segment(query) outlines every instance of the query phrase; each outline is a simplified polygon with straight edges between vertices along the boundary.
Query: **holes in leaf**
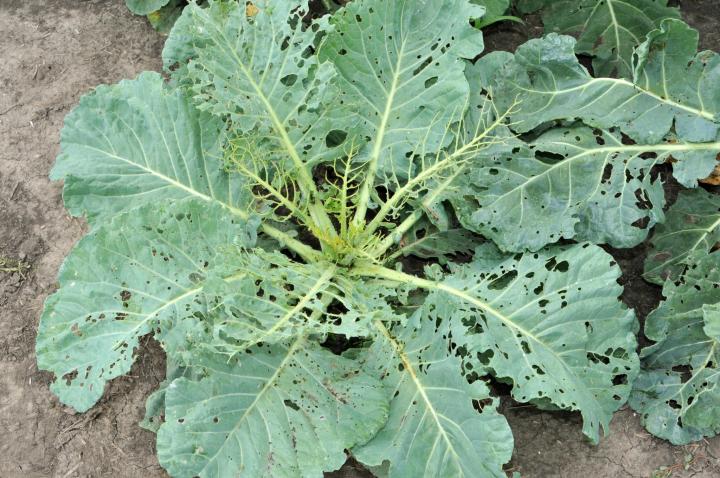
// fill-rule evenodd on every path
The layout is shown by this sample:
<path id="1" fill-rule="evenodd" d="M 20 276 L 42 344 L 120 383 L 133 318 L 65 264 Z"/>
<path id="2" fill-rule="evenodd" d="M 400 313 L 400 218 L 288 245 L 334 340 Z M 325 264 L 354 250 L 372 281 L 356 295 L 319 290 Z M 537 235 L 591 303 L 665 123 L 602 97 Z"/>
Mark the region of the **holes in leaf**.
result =
<path id="1" fill-rule="evenodd" d="M 438 82 L 438 77 L 436 76 L 430 78 L 425 81 L 424 85 L 426 89 L 431 87 Z"/>
<path id="2" fill-rule="evenodd" d="M 76 379 L 78 375 L 78 371 L 76 370 L 71 371 L 73 372 L 69 372 L 63 375 L 62 378 L 65 382 L 66 386 L 70 386 L 72 382 L 72 381 Z"/>
<path id="3" fill-rule="evenodd" d="M 325 136 L 325 143 L 328 148 L 331 148 L 339 146 L 343 144 L 347 138 L 348 135 L 347 132 L 340 130 L 332 130 Z"/>
<path id="4" fill-rule="evenodd" d="M 508 286 L 513 280 L 517 277 L 518 273 L 515 269 L 507 272 L 501 276 L 494 280 L 488 284 L 488 289 L 493 290 L 501 290 Z"/>

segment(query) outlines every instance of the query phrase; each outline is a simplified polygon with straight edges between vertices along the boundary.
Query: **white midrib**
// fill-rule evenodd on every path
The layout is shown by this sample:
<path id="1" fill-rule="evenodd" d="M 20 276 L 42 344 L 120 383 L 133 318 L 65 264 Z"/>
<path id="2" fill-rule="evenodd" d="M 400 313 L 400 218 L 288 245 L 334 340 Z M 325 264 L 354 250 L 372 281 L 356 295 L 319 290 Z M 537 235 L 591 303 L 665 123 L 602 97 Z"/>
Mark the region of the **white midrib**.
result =
<path id="1" fill-rule="evenodd" d="M 160 172 L 118 155 L 98 148 L 86 145 L 81 145 L 84 147 L 118 160 L 144 171 L 166 182 L 171 185 L 203 200 L 209 202 L 216 202 L 222 205 L 237 215 L 243 220 L 247 220 L 249 216 L 246 212 L 220 200 L 202 193 Z"/>
<path id="2" fill-rule="evenodd" d="M 373 188 L 379 160 L 383 145 L 385 136 L 394 104 L 394 100 L 397 93 L 399 82 L 405 45 L 404 39 L 400 47 L 397 58 L 397 63 L 393 72 L 393 76 L 390 89 L 387 95 L 385 107 L 378 129 L 374 145 L 371 154 L 368 166 L 366 179 L 363 183 L 356 214 L 353 220 L 357 225 L 361 225 L 364 221 L 371 190 Z"/>
<path id="3" fill-rule="evenodd" d="M 608 147 L 589 149 L 559 161 L 540 173 L 531 177 L 526 181 L 496 197 L 495 202 L 516 191 L 524 188 L 529 184 L 534 182 L 540 178 L 545 177 L 556 169 L 567 166 L 567 164 L 587 156 L 598 154 L 632 152 L 640 153 L 649 152 L 682 152 L 687 151 L 720 150 L 720 142 L 712 143 L 696 143 L 644 145 L 623 145 L 619 147 Z"/>
<path id="4" fill-rule="evenodd" d="M 81 145 L 81 146 L 125 163 L 141 170 L 164 181 L 170 185 L 186 192 L 191 195 L 208 202 L 215 202 L 223 206 L 244 221 L 248 220 L 250 216 L 247 212 L 235 207 L 228 203 L 202 193 L 160 172 L 126 158 L 102 149 L 87 145 Z M 283 232 L 265 223 L 259 227 L 270 236 L 282 242 L 287 246 L 306 258 L 314 256 L 314 250 L 308 246 L 301 244 Z"/>
<path id="5" fill-rule="evenodd" d="M 248 407 L 232 429 L 228 434 L 228 437 L 235 435 L 250 413 L 255 410 L 257 404 L 265 394 L 275 383 L 278 377 L 284 370 L 289 362 L 294 359 L 295 352 L 305 341 L 305 336 L 301 336 L 290 346 L 285 357 L 276 369 L 272 376 L 266 382 L 253 401 Z M 197 475 L 201 475 L 210 466 L 225 447 L 230 440 L 229 439 L 224 441 L 213 456 L 208 459 L 207 463 Z"/>
<path id="6" fill-rule="evenodd" d="M 335 273 L 337 266 L 331 265 L 321 276 L 311 288 L 294 307 L 290 310 L 268 330 L 263 334 L 265 337 L 269 337 L 283 326 L 294 316 L 306 306 L 321 290 L 332 278 Z M 246 344 L 247 347 L 254 344 Z M 253 342 L 263 341 L 262 339 Z"/>
<path id="7" fill-rule="evenodd" d="M 516 330 L 541 346 L 553 355 L 556 359 L 567 371 L 570 375 L 575 376 L 575 374 L 569 367 L 565 361 L 548 345 L 530 331 L 519 325 L 496 309 L 489 304 L 470 295 L 463 291 L 447 285 L 441 282 L 436 282 L 424 279 L 398 271 L 379 266 L 370 266 L 357 272 L 363 275 L 367 275 L 371 277 L 380 277 L 403 283 L 412 284 L 429 291 L 439 290 L 459 298 L 468 303 L 475 305 L 496 318 L 512 329 Z M 588 393 L 586 395 L 593 400 L 598 409 L 603 409 L 592 394 Z"/>
<path id="8" fill-rule="evenodd" d="M 390 334 L 388 330 L 381 321 L 375 320 L 374 325 L 392 346 L 396 355 L 402 362 L 404 367 L 414 384 L 434 421 L 441 437 L 446 444 L 455 461 L 460 462 L 460 458 L 444 428 L 439 416 L 425 390 L 424 386 L 415 372 L 414 367 L 397 342 Z M 462 466 L 458 468 L 462 471 Z"/>
<path id="9" fill-rule="evenodd" d="M 621 43 L 620 41 L 619 28 L 619 24 L 617 20 L 613 4 L 613 0 L 607 0 L 607 4 L 613 26 L 614 32 L 615 33 L 617 57 L 619 58 L 620 54 L 619 52 Z"/>
<path id="10" fill-rule="evenodd" d="M 689 247 L 684 255 L 686 256 L 696 249 L 698 245 L 719 227 L 720 227 L 720 216 L 716 221 L 706 228 L 700 230 L 704 232 L 700 234 L 700 238 L 690 247 Z M 663 268 L 667 262 L 663 262 L 655 267 L 645 272 L 645 274 L 649 274 L 653 273 L 658 270 Z M 675 259 L 683 258 L 681 256 Z M 683 232 L 682 230 L 677 232 Z M 661 237 L 667 237 L 666 235 Z"/>
<path id="11" fill-rule="evenodd" d="M 174 305 L 185 299 L 198 293 L 203 289 L 203 286 L 199 286 L 188 290 L 165 303 L 161 306 L 145 314 L 145 318 L 129 331 L 125 334 L 132 336 L 146 324 L 161 312 L 169 307 Z M 227 282 L 232 282 L 240 278 L 245 276 L 245 273 L 239 273 L 224 278 L 223 280 Z M 122 345 L 123 341 L 121 341 L 112 348 L 116 349 Z"/>
<path id="12" fill-rule="evenodd" d="M 717 121 L 716 114 L 703 110 L 680 104 L 668 98 L 664 98 L 648 90 L 642 88 L 636 84 L 624 79 L 602 78 L 594 78 L 577 86 L 558 90 L 546 91 L 529 88 L 516 84 L 514 86 L 523 91 L 541 95 L 550 95 L 555 96 L 562 94 L 583 90 L 596 83 L 603 83 L 616 84 L 632 88 L 638 94 L 646 95 L 660 102 L 681 110 L 688 112 L 706 119 L 710 121 Z"/>

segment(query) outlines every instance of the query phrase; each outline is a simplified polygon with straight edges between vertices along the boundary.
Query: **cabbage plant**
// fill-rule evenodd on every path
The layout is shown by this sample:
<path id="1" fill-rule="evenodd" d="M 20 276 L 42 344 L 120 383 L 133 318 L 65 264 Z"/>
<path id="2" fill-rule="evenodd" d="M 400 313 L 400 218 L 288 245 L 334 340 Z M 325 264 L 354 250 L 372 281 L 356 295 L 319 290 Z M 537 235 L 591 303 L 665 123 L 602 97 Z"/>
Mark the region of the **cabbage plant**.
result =
<path id="1" fill-rule="evenodd" d="M 355 0 L 332 14 L 311 19 L 305 0 L 240 2 L 219 0 L 187 6 L 174 24 L 162 55 L 169 81 L 154 72 L 94 90 L 67 116 L 52 179 L 64 179 L 64 201 L 70 214 L 86 217 L 91 228 L 61 266 L 58 291 L 47 299 L 37 338 L 38 366 L 56 376 L 51 388 L 61 402 L 83 413 L 102 397 L 106 382 L 129 372 L 145 335 L 158 341 L 167 355 L 167 379 L 148 400 L 144 427 L 157 432 L 158 461 L 173 476 L 318 477 L 341 466 L 349 454 L 381 477 L 502 477 L 513 450 L 513 439 L 492 383 L 508 384 L 514 400 L 547 409 L 578 411 L 588 440 L 597 442 L 628 397 L 639 371 L 635 314 L 621 302 L 620 267 L 598 244 L 630 247 L 645 239 L 651 226 L 664 221 L 662 180 L 650 173 L 653 166 L 672 157 L 676 179 L 689 187 L 712 170 L 718 151 L 718 97 L 705 88 L 716 79 L 717 54 L 696 53 L 697 33 L 678 20 L 666 20 L 637 47 L 632 79 L 593 77 L 575 58 L 575 40 L 554 34 L 526 43 L 515 53 L 483 53 L 482 6 L 468 0 Z"/>

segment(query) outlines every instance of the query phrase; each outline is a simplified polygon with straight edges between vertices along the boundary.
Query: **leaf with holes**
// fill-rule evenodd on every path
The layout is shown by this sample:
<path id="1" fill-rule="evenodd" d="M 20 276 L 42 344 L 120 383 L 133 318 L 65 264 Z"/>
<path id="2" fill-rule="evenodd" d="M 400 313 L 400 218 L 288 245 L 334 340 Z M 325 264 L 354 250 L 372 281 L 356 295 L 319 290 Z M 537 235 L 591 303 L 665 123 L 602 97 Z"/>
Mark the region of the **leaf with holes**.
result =
<path id="1" fill-rule="evenodd" d="M 647 317 L 644 333 L 653 343 L 642 350 L 642 369 L 631 395 L 630 404 L 641 416 L 641 420 L 650 433 L 676 444 L 684 444 L 720 433 L 720 416 L 717 405 L 720 398 L 720 292 L 720 254 L 697 251 L 686 258 L 687 269 L 675 281 L 667 280 L 663 289 L 665 300 Z"/>
<path id="2" fill-rule="evenodd" d="M 714 249 L 720 240 L 720 197 L 709 193 L 701 188 L 689 191 L 681 191 L 675 203 L 667 211 L 667 219 L 665 223 L 658 226 L 651 240 L 643 276 L 647 280 L 661 285 L 668 278 L 675 280 L 680 276 L 687 266 L 686 260 L 697 253 L 708 253 Z"/>
<path id="3" fill-rule="evenodd" d="M 196 381 L 180 378 L 171 383 L 165 394 L 166 420 L 158 432 L 158 459 L 172 476 L 224 477 L 244 474 L 255 477 L 323 477 L 323 472 L 339 468 L 346 459 L 344 450 L 368 441 L 386 421 L 388 410 L 388 400 L 380 382 L 360 370 L 357 363 L 335 355 L 302 338 L 297 338 L 288 345 L 258 346 L 230 359 L 223 355 L 199 354 L 193 366 L 202 370 L 203 378 Z"/>
<path id="4" fill-rule="evenodd" d="M 505 477 L 501 466 L 511 458 L 513 440 L 507 421 L 496 412 L 497 400 L 492 398 L 486 385 L 481 380 L 470 384 L 459 374 L 460 362 L 448 349 L 449 322 L 441 322 L 441 326 L 416 314 L 405 326 L 390 330 L 380 322 L 376 322 L 377 338 L 364 355 L 364 367 L 368 373 L 381 378 L 388 396 L 391 400 L 389 420 L 383 429 L 367 444 L 353 450 L 353 454 L 360 462 L 376 468 L 385 461 L 389 461 L 389 477 L 449 477 L 472 476 Z"/>
<path id="5" fill-rule="evenodd" d="M 448 195 L 465 227 L 491 238 L 502 248 L 509 251 L 535 250 L 562 239 L 574 239 L 610 244 L 616 247 L 632 247 L 646 238 L 650 227 L 663 220 L 664 195 L 661 183 L 650 175 L 651 169 L 669 158 L 679 145 L 662 144 L 646 145 L 625 145 L 617 132 L 590 129 L 580 123 L 569 127 L 551 129 L 530 143 L 517 142 L 516 148 L 477 161 L 476 167 L 457 181 L 454 188 Z M 649 151 L 655 157 L 645 157 Z"/>
<path id="6" fill-rule="evenodd" d="M 618 76 L 626 78 L 632 77 L 632 58 L 634 48 L 643 42 L 648 33 L 659 26 L 664 19 L 680 17 L 678 9 L 667 6 L 668 0 L 519 0 L 519 6 L 524 11 L 534 11 L 542 8 L 542 17 L 546 32 L 578 35 L 578 40 L 575 46 L 575 53 L 593 55 L 593 71 L 598 77 Z"/>
<path id="7" fill-rule="evenodd" d="M 174 25 L 162 54 L 167 78 L 153 72 L 92 91 L 67 117 L 52 178 L 65 180 L 63 199 L 71 215 L 87 217 L 92 230 L 70 254 L 59 276 L 59 290 L 47 299 L 37 338 L 38 366 L 55 374 L 52 389 L 64 403 L 85 411 L 99 400 L 107 381 L 128 372 L 145 337 L 157 339 L 167 355 L 166 379 L 148 399 L 143 427 L 156 432 L 159 461 L 172 476 L 243 476 L 316 477 L 340 467 L 349 454 L 383 477 L 502 477 L 514 443 L 508 424 L 498 412 L 498 392 L 509 389 L 514 399 L 542 408 L 578 411 L 586 435 L 595 443 L 628 395 L 638 370 L 635 315 L 620 302 L 619 268 L 608 254 L 588 241 L 626 247 L 640 242 L 663 218 L 663 181 L 671 163 L 676 179 L 690 187 L 717 162 L 718 140 L 717 54 L 696 54 L 697 34 L 678 21 L 665 21 L 637 48 L 633 81 L 591 77 L 576 59 L 572 38 L 554 35 L 523 45 L 516 54 L 497 51 L 475 60 L 483 49 L 482 22 L 496 20 L 508 1 L 450 0 L 357 0 L 335 7 L 308 0 L 190 1 Z M 695 411 L 712 405 L 715 361 L 706 355 L 681 362 L 680 382 L 695 371 L 679 423 L 690 437 L 708 435 L 716 416 Z M 715 300 L 689 315 L 705 325 L 689 327 L 685 340 L 719 335 Z M 647 330 L 659 349 L 672 342 L 673 312 L 655 312 Z M 155 16 L 169 26 L 186 2 L 171 0 Z M 674 255 L 709 254 L 710 237 L 694 247 L 672 245 Z M 665 366 L 646 370 L 639 395 L 656 375 L 678 372 Z M 665 405 L 676 411 L 672 398 L 647 405 L 648 424 Z M 688 275 L 695 268 L 684 260 L 672 273 Z M 642 406 L 659 393 L 649 389 Z"/>
<path id="8" fill-rule="evenodd" d="M 590 126 L 602 129 L 617 128 L 638 144 L 654 144 L 665 142 L 676 148 L 672 154 L 676 162 L 673 166 L 675 176 L 681 184 L 691 188 L 713 171 L 720 148 L 720 99 L 717 95 L 717 76 L 720 71 L 720 56 L 711 52 L 696 53 L 698 38 L 697 32 L 678 20 L 665 20 L 660 28 L 650 33 L 646 41 L 638 47 L 633 80 L 592 77 L 576 58 L 574 51 L 575 41 L 569 37 L 552 34 L 542 39 L 530 41 L 519 48 L 514 57 L 496 74 L 494 92 L 500 109 L 518 100 L 520 104 L 511 118 L 515 132 L 525 133 L 551 121 L 579 119 Z"/>
<path id="9" fill-rule="evenodd" d="M 419 312 L 425 325 L 450 320 L 449 336 L 456 345 L 468 371 L 476 378 L 490 374 L 512 384 L 512 395 L 516 400 L 580 411 L 584 422 L 583 432 L 594 442 L 598 441 L 601 429 L 607 430 L 612 415 L 626 400 L 638 368 L 634 330 L 636 323 L 633 312 L 625 308 L 617 299 L 623 291 L 616 281 L 620 274 L 611 257 L 596 246 L 586 244 L 567 247 L 560 247 L 509 257 L 480 254 L 483 260 L 453 267 L 450 274 L 435 281 L 404 278 L 430 292 Z"/>
<path id="10" fill-rule="evenodd" d="M 350 3 L 335 15 L 332 23 L 335 30 L 324 39 L 319 52 L 320 59 L 330 61 L 337 69 L 341 93 L 340 100 L 350 111 L 357 112 L 362 119 L 363 133 L 371 139 L 366 156 L 370 172 L 405 178 L 413 174 L 413 165 L 406 159 L 412 154 L 433 154 L 449 141 L 447 123 L 461 116 L 470 91 L 463 74 L 465 66 L 464 58 L 472 58 L 481 53 L 483 48 L 482 34 L 470 26 L 469 20 L 483 16 L 484 9 L 465 0 L 420 1 L 404 0 L 389 2 L 382 0 L 358 0 Z"/>
<path id="11" fill-rule="evenodd" d="M 253 245 L 256 224 L 232 217 L 220 206 L 193 199 L 188 199 L 174 204 L 153 204 L 119 215 L 84 238 L 67 258 L 59 275 L 60 289 L 47 300 L 38 331 L 36 350 L 39 368 L 53 372 L 56 378 L 51 387 L 62 402 L 80 411 L 88 410 L 101 396 L 107 381 L 128 372 L 135 358 L 140 337 L 151 333 L 176 360 L 195 342 L 206 340 L 206 330 L 212 322 L 208 316 L 213 306 L 206 298 L 203 289 L 209 271 L 226 259 L 215 252 L 218 246 L 235 242 L 245 247 Z M 226 281 L 235 281 L 239 277 L 225 277 Z"/>
<path id="12" fill-rule="evenodd" d="M 176 81 L 188 87 L 200 109 L 230 120 L 233 130 L 239 134 L 254 137 L 258 143 L 248 154 L 277 154 L 277 161 L 287 162 L 304 186 L 310 188 L 311 179 L 304 171 L 303 164 L 313 164 L 342 155 L 344 139 L 353 131 L 353 119 L 336 115 L 326 105 L 338 99 L 332 80 L 335 72 L 331 65 L 321 62 L 312 53 L 313 44 L 329 29 L 326 18 L 320 19 L 307 26 L 301 21 L 308 12 L 307 0 L 291 0 L 280 2 L 260 0 L 255 2 L 252 16 L 243 2 L 210 1 L 206 9 L 191 3 L 184 11 L 170 35 L 163 51 L 163 62 L 166 69 L 176 68 L 172 74 Z M 334 138 L 327 135 L 337 130 Z"/>

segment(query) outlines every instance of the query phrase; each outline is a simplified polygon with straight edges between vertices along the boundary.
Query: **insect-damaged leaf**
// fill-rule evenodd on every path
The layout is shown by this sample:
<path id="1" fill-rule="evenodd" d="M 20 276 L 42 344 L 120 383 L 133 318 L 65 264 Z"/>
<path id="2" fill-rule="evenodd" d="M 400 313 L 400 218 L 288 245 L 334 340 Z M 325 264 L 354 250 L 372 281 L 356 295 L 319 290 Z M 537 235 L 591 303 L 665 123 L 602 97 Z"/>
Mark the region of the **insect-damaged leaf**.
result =
<path id="1" fill-rule="evenodd" d="M 479 62 L 476 68 L 487 69 L 483 76 L 495 78 L 489 88 L 499 110 L 515 105 L 510 114 L 510 127 L 517 133 L 543 133 L 528 146 L 520 140 L 506 142 L 504 150 L 478 154 L 472 177 L 462 175 L 451 199 L 466 227 L 493 238 L 502 248 L 513 251 L 538 248 L 563 238 L 606 242 L 617 247 L 631 247 L 643 240 L 652 225 L 662 221 L 663 192 L 660 183 L 649 174 L 654 164 L 672 159 L 674 175 L 683 185 L 694 186 L 714 168 L 720 147 L 717 116 L 720 105 L 713 82 L 720 67 L 719 56 L 705 52 L 695 55 L 698 34 L 680 21 L 669 20 L 648 36 L 648 41 L 639 48 L 635 83 L 622 79 L 592 78 L 575 57 L 572 38 L 553 35 L 521 45 L 513 59 L 501 64 L 509 56 L 497 54 Z M 577 124 L 547 130 L 551 121 L 580 119 L 593 130 Z M 462 204 L 466 200 L 475 201 L 475 205 Z"/>
<path id="2" fill-rule="evenodd" d="M 51 174 L 51 179 L 65 179 L 63 197 L 67 208 L 74 215 L 86 215 L 93 225 L 129 208 L 164 199 L 177 199 L 193 197 L 235 208 L 245 209 L 248 200 L 247 187 L 239 176 L 230 177 L 223 171 L 221 162 L 222 122 L 194 108 L 182 93 L 164 86 L 162 77 L 156 73 L 144 73 L 134 80 L 125 80 L 115 85 L 98 87 L 94 92 L 83 97 L 79 105 L 66 117 L 61 136 L 61 150 Z"/>
<path id="3" fill-rule="evenodd" d="M 720 64 L 720 56 L 711 52 L 696 53 L 698 33 L 680 21 L 666 20 L 660 29 L 650 33 L 646 42 L 638 48 L 638 61 L 635 65 L 634 81 L 608 78 L 592 78 L 575 56 L 573 38 L 552 34 L 542 39 L 532 40 L 519 48 L 514 58 L 496 75 L 494 93 L 501 105 L 517 98 L 521 104 L 511 118 L 514 122 L 513 129 L 518 132 L 527 132 L 549 121 L 576 118 L 593 127 L 604 129 L 616 127 L 639 144 L 652 144 L 663 141 L 686 145 L 672 154 L 679 162 L 674 165 L 675 175 L 683 185 L 692 186 L 696 180 L 707 176 L 712 171 L 720 145 L 718 139 L 720 103 L 715 83 Z"/>
<path id="4" fill-rule="evenodd" d="M 400 0 L 396 1 L 372 0 L 357 0 L 349 3 L 332 17 L 333 29 L 322 43 L 319 53 L 320 59 L 332 62 L 337 70 L 341 92 L 340 103 L 362 118 L 362 131 L 371 141 L 364 153 L 370 161 L 377 163 L 377 171 L 382 175 L 395 175 L 405 179 L 409 174 L 408 158 L 412 153 L 429 154 L 436 152 L 449 141 L 448 125 L 461 117 L 469 91 L 463 72 L 465 67 L 464 58 L 473 58 L 483 50 L 482 34 L 470 25 L 470 19 L 481 17 L 484 9 L 465 0 Z"/>
<path id="5" fill-rule="evenodd" d="M 526 11 L 532 11 L 543 8 L 542 17 L 546 32 L 569 33 L 578 34 L 578 40 L 575 46 L 576 53 L 593 55 L 593 71 L 597 77 L 618 76 L 626 78 L 632 77 L 632 62 L 634 48 L 644 41 L 647 34 L 659 26 L 664 19 L 680 17 L 678 9 L 667 5 L 667 0 L 519 0 L 519 9 Z"/>
<path id="6" fill-rule="evenodd" d="M 652 167 L 666 160 L 677 146 L 663 143 L 655 145 L 626 145 L 619 134 L 610 131 L 594 130 L 580 123 L 566 128 L 551 129 L 530 143 L 519 141 L 509 142 L 506 149 L 491 155 L 479 155 L 473 168 L 459 178 L 449 196 L 464 226 L 493 240 L 503 249 L 510 251 L 535 250 L 564 238 L 611 244 L 616 247 L 632 247 L 643 240 L 652 226 L 663 219 L 664 194 L 661 183 L 650 175 Z M 649 151 L 655 152 L 650 158 L 643 154 Z"/>
<path id="7" fill-rule="evenodd" d="M 720 415 L 717 404 L 720 400 L 720 290 L 720 254 L 699 250 L 686 258 L 687 270 L 675 280 L 667 280 L 663 289 L 665 301 L 647 317 L 644 333 L 654 344 L 642 349 L 643 366 L 630 399 L 630 404 L 641 416 L 642 422 L 651 433 L 674 444 L 684 444 L 717 434 L 720 430 Z"/>
<path id="8" fill-rule="evenodd" d="M 280 253 L 267 253 L 260 250 L 234 252 L 228 259 L 227 270 L 209 280 L 205 287 L 206 294 L 216 297 L 215 301 L 221 305 L 216 309 L 217 317 L 213 326 L 216 347 L 228 351 L 242 351 L 255 344 L 285 342 L 299 335 L 310 333 L 321 334 L 332 333 L 355 337 L 368 335 L 369 321 L 373 314 L 361 304 L 371 298 L 363 293 L 373 289 L 364 288 L 355 296 L 347 285 L 347 281 L 334 281 L 340 272 L 335 264 L 328 262 L 306 264 L 295 262 Z M 326 310 L 332 299 L 343 311 L 335 313 Z M 230 283 L 222 278 L 241 274 L 242 278 Z"/>
<path id="9" fill-rule="evenodd" d="M 452 320 L 452 342 L 459 347 L 460 354 L 476 376 L 489 374 L 512 383 L 512 395 L 517 401 L 551 405 L 564 409 L 581 411 L 584 423 L 583 431 L 594 442 L 598 442 L 601 428 L 607 429 L 612 415 L 626 400 L 638 368 L 634 330 L 636 323 L 633 313 L 618 300 L 623 288 L 616 283 L 621 273 L 609 255 L 596 246 L 586 244 L 566 247 L 557 247 L 505 258 L 481 253 L 481 260 L 452 268 L 451 273 L 439 282 L 428 284 L 427 289 L 431 291 L 419 313 L 431 323 L 442 320 Z"/>
<path id="10" fill-rule="evenodd" d="M 39 368 L 53 372 L 57 380 L 50 386 L 62 402 L 80 411 L 88 410 L 101 396 L 107 381 L 128 372 L 134 360 L 139 338 L 153 331 L 165 350 L 178 360 L 191 342 L 206 338 L 209 305 L 201 293 L 208 271 L 225 258 L 216 256 L 216 247 L 231 243 L 252 246 L 255 226 L 230 215 L 220 206 L 198 200 L 187 200 L 169 205 L 165 203 L 148 205 L 117 216 L 81 240 L 65 261 L 59 276 L 60 289 L 47 300 L 38 331 L 36 350 Z"/>
<path id="11" fill-rule="evenodd" d="M 382 323 L 376 323 L 377 333 L 373 345 L 364 353 L 365 369 L 369 374 L 380 378 L 391 401 L 389 419 L 384 428 L 366 445 L 353 449 L 354 456 L 364 464 L 376 467 L 389 460 L 388 477 L 459 477 L 466 476 L 503 477 L 502 465 L 511 459 L 513 438 L 506 420 L 496 412 L 497 400 L 492 398 L 486 385 L 481 380 L 470 384 L 461 376 L 461 362 L 448 349 L 448 324 L 424 320 L 417 315 L 404 326 L 389 331 Z M 479 403 L 483 404 L 481 412 L 474 407 Z"/>
<path id="12" fill-rule="evenodd" d="M 696 252 L 709 254 L 720 240 L 720 196 L 708 193 L 702 187 L 689 191 L 681 191 L 675 203 L 668 209 L 666 221 L 662 224 L 658 225 L 651 239 L 643 277 L 647 280 L 661 285 L 668 278 L 676 280 L 686 268 L 688 258 L 692 256 L 701 257 Z"/>
<path id="13" fill-rule="evenodd" d="M 296 168 L 302 163 L 314 164 L 325 159 L 333 159 L 344 152 L 344 140 L 353 135 L 351 130 L 353 119 L 345 116 L 331 117 L 328 105 L 336 101 L 337 92 L 333 86 L 334 68 L 328 63 L 321 64 L 313 53 L 314 44 L 328 29 L 327 19 L 320 18 L 307 27 L 302 20 L 308 12 L 307 0 L 268 1 L 260 0 L 252 3 L 255 8 L 250 16 L 244 2 L 211 1 L 206 8 L 193 4 L 186 7 L 166 43 L 163 52 L 165 69 L 178 68 L 172 72 L 174 80 L 189 88 L 199 108 L 229 119 L 233 130 L 260 139 L 261 154 L 277 154 L 277 161 L 284 161 Z M 332 130 L 337 132 L 332 141 L 328 137 Z"/>
<path id="14" fill-rule="evenodd" d="M 222 478 L 230 476 L 274 477 L 323 477 L 323 472 L 338 469 L 346 459 L 344 450 L 368 441 L 387 420 L 388 400 L 380 382 L 359 369 L 358 365 L 299 337 L 288 346 L 275 345 L 254 347 L 230 359 L 225 355 L 198 354 L 194 366 L 202 370 L 204 377 L 199 382 L 181 378 L 171 384 L 165 393 L 166 421 L 158 431 L 157 444 L 159 461 L 172 476 L 183 477 Z"/>

